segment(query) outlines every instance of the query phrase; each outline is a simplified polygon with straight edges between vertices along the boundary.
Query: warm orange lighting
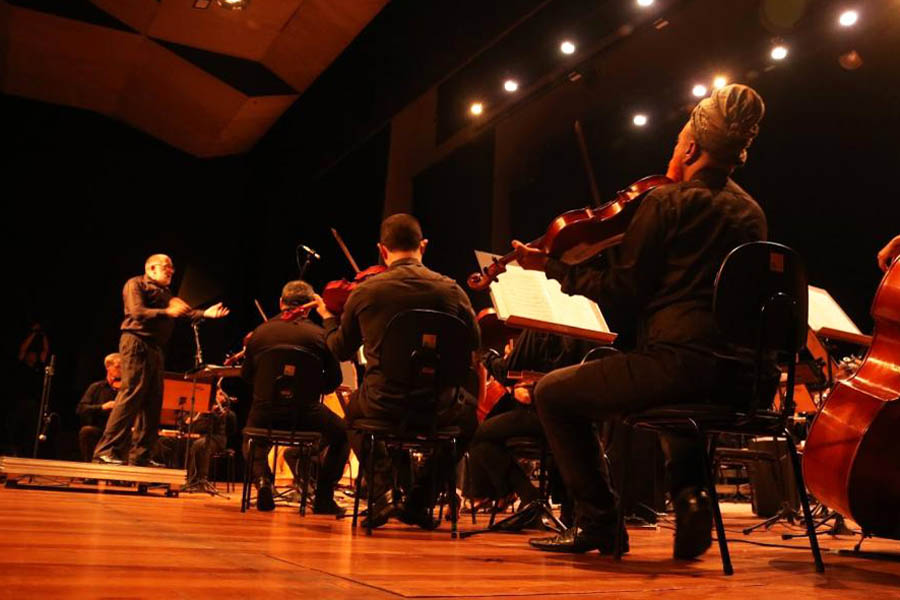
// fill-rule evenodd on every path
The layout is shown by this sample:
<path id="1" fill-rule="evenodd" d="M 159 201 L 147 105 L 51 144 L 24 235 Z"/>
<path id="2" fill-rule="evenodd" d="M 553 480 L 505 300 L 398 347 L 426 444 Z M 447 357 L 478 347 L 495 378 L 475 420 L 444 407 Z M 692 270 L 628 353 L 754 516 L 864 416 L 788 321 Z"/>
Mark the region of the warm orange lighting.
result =
<path id="1" fill-rule="evenodd" d="M 703 97 L 707 95 L 708 90 L 706 86 L 701 84 L 695 84 L 692 89 L 692 94 L 696 97 Z"/>
<path id="2" fill-rule="evenodd" d="M 562 42 L 560 46 L 560 50 L 563 54 L 570 55 L 574 53 L 576 49 L 575 44 L 567 40 Z"/>
<path id="3" fill-rule="evenodd" d="M 642 7 L 647 7 L 651 6 L 654 2 L 654 0 L 637 0 L 637 4 Z"/>
<path id="4" fill-rule="evenodd" d="M 648 119 L 646 115 L 642 114 L 636 114 L 633 118 L 633 123 L 635 126 L 642 127 L 648 123 Z"/>
<path id="5" fill-rule="evenodd" d="M 727 83 L 727 78 L 723 76 L 717 76 L 714 78 L 713 87 L 717 89 L 724 87 Z"/>
<path id="6" fill-rule="evenodd" d="M 483 113 L 484 107 L 481 102 L 473 102 L 470 107 L 470 113 L 475 116 L 479 116 Z"/>
<path id="7" fill-rule="evenodd" d="M 772 59 L 780 61 L 787 57 L 788 53 L 788 49 L 783 45 L 779 45 L 772 48 L 770 55 Z"/>
<path id="8" fill-rule="evenodd" d="M 505 91 L 512 93 L 517 91 L 519 86 L 518 82 L 512 79 L 509 79 L 504 82 L 503 86 Z"/>

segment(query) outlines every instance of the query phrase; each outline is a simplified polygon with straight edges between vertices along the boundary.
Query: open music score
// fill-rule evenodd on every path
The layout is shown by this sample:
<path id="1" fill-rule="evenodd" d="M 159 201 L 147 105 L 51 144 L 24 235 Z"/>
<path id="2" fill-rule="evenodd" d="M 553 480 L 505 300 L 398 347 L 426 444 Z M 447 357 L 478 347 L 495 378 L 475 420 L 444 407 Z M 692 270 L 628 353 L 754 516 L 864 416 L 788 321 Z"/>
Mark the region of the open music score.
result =
<path id="1" fill-rule="evenodd" d="M 853 343 L 863 346 L 869 346 L 871 342 L 871 336 L 863 334 L 828 292 L 824 289 L 809 285 L 809 299 L 808 322 L 810 328 L 817 334 L 824 338 Z"/>
<path id="2" fill-rule="evenodd" d="M 559 282 L 547 278 L 543 272 L 523 269 L 513 262 L 490 286 L 490 295 L 499 319 L 512 326 L 606 343 L 611 343 L 617 335 L 610 331 L 601 311 L 596 303 L 583 296 L 563 294 Z M 491 262 L 495 255 L 476 250 L 476 257 L 482 267 Z"/>

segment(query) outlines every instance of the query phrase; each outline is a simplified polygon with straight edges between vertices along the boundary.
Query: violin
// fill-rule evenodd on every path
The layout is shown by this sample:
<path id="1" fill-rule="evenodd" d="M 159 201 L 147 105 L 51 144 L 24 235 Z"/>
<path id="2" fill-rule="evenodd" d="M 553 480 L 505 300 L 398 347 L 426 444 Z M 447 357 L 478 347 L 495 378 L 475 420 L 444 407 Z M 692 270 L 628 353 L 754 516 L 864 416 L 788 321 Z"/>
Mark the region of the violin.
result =
<path id="1" fill-rule="evenodd" d="M 565 212 L 551 222 L 544 235 L 526 245 L 539 249 L 549 256 L 571 265 L 579 264 L 591 258 L 603 250 L 620 243 L 626 229 L 643 198 L 652 190 L 662 185 L 673 183 L 667 176 L 654 175 L 640 179 L 617 193 L 614 199 L 596 208 L 587 207 Z M 506 265 L 515 260 L 515 252 L 510 252 L 486 267 L 480 272 L 471 274 L 467 281 L 469 288 L 478 291 L 484 290 L 506 270 Z"/>
<path id="2" fill-rule="evenodd" d="M 336 229 L 331 228 L 332 234 L 355 272 L 354 280 L 350 281 L 343 278 L 326 284 L 321 295 L 327 309 L 331 313 L 337 315 L 343 312 L 344 306 L 351 292 L 362 282 L 387 270 L 384 265 L 375 265 L 361 271 Z"/>
<path id="3" fill-rule="evenodd" d="M 900 540 L 900 451 L 900 314 L 900 266 L 896 261 L 883 278 L 873 301 L 871 312 L 875 322 L 875 328 L 868 352 L 856 372 L 847 379 L 836 382 L 810 428 L 803 454 L 803 472 L 807 487 L 821 502 L 855 521 L 866 534 Z"/>
<path id="4" fill-rule="evenodd" d="M 286 321 L 292 321 L 298 318 L 306 317 L 313 308 L 317 305 L 317 301 L 313 300 L 302 305 L 285 310 L 279 315 L 279 319 Z M 235 353 L 227 356 L 223 362 L 224 366 L 235 366 L 242 362 L 245 356 L 247 345 L 253 333 L 253 330 L 244 336 L 242 343 L 242 349 Z M 268 322 L 268 318 L 263 311 L 257 300 L 255 300 L 264 322 Z"/>

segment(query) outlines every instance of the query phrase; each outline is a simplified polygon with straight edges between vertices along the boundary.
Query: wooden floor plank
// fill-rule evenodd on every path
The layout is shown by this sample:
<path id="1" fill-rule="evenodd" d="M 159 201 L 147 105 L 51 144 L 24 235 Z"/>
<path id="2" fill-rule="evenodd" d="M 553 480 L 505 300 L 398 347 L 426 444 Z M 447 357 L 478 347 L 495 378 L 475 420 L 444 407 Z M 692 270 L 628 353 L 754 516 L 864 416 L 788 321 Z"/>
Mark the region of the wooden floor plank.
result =
<path id="1" fill-rule="evenodd" d="M 726 508 L 735 576 L 724 577 L 715 547 L 698 561 L 676 561 L 671 558 L 671 529 L 631 530 L 631 552 L 621 563 L 594 553 L 578 556 L 539 553 L 527 547 L 527 535 L 491 534 L 451 541 L 447 529 L 427 533 L 392 521 L 370 538 L 351 530 L 349 521 L 309 515 L 303 519 L 291 508 L 280 508 L 273 513 L 240 513 L 237 495 L 228 500 L 198 495 L 183 495 L 179 498 L 62 492 L 2 488 L 0 498 L 0 597 L 133 598 L 242 598 L 277 595 L 288 598 L 480 598 L 493 600 L 571 598 L 704 598 L 864 599 L 900 598 L 900 564 L 826 554 L 827 574 L 816 575 L 805 540 L 780 541 L 784 527 L 743 537 L 739 529 L 756 520 L 742 506 Z M 900 553 L 900 542 L 869 539 L 863 548 Z M 821 540 L 826 551 L 851 548 L 855 540 L 848 536 Z"/>

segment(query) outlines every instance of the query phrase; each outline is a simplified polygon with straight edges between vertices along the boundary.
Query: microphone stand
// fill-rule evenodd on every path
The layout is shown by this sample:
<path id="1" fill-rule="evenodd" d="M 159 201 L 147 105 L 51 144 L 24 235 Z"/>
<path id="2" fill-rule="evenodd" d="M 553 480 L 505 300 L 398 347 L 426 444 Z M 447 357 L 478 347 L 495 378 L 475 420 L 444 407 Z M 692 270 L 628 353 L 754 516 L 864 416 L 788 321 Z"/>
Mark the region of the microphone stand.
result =
<path id="1" fill-rule="evenodd" d="M 55 373 L 55 355 L 51 355 L 49 364 L 45 366 L 42 392 L 33 451 L 33 458 L 37 458 L 39 443 L 46 440 L 46 436 L 47 428 L 55 413 L 48 413 L 49 405 L 49 400 L 53 377 Z"/>

